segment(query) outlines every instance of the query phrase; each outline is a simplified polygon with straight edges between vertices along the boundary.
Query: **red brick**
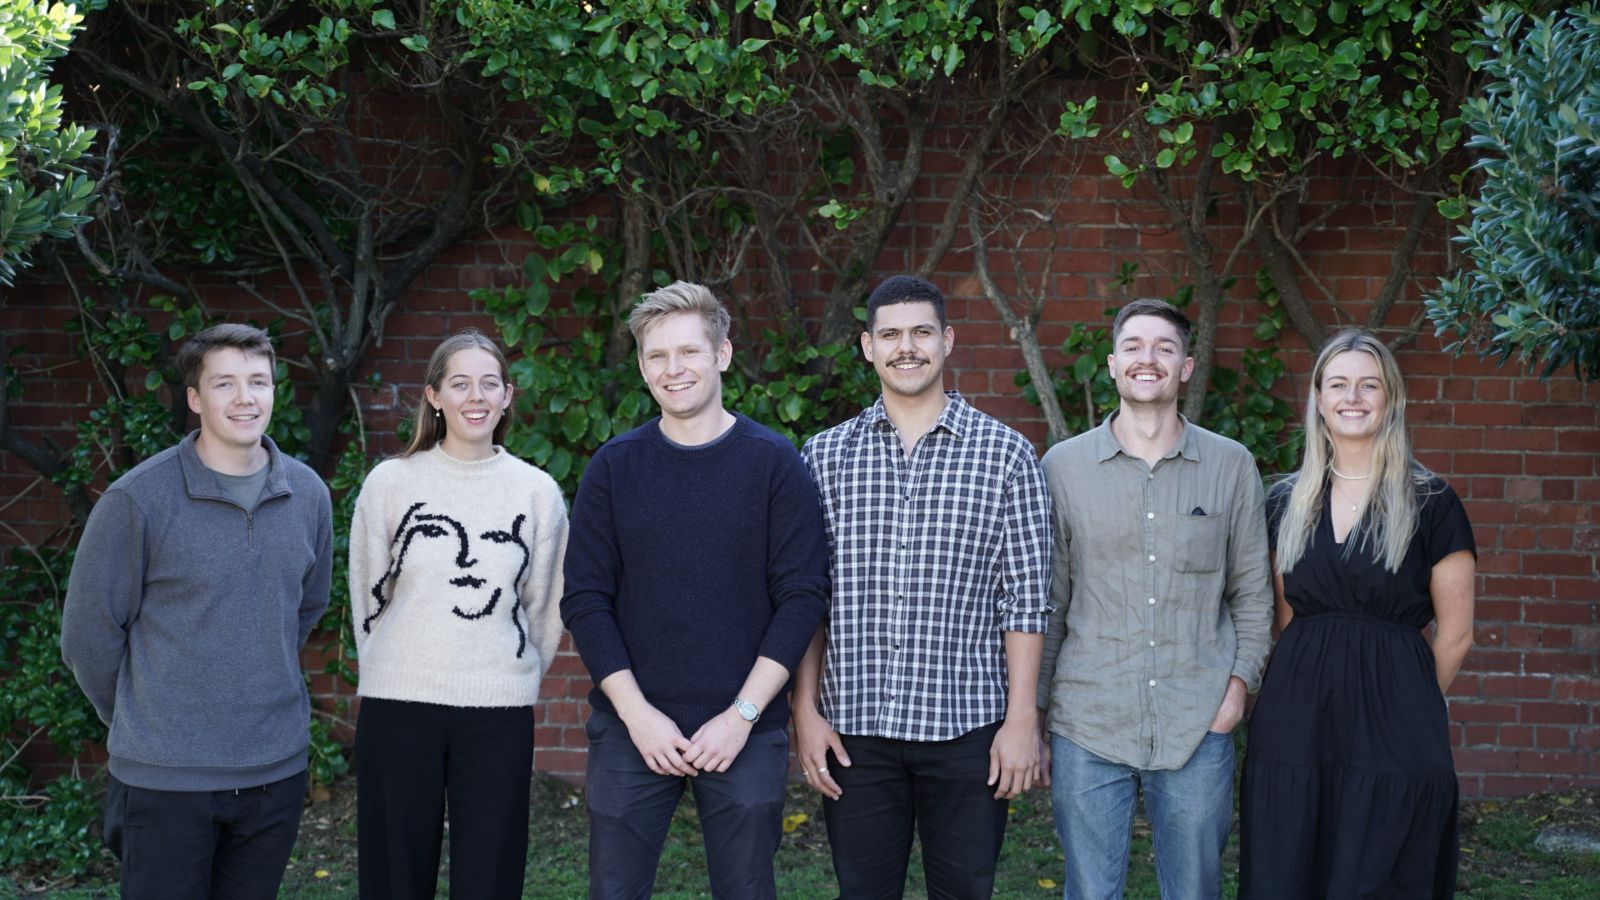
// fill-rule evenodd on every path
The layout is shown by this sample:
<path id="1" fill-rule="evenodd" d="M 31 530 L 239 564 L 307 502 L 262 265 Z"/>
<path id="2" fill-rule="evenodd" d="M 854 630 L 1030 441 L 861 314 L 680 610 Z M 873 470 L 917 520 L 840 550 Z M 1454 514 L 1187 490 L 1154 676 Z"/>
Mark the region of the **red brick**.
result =
<path id="1" fill-rule="evenodd" d="M 1526 554 L 1520 552 L 1490 551 L 1480 549 L 1477 557 L 1476 568 L 1477 573 L 1498 575 L 1519 574 L 1535 574 L 1524 571 L 1523 560 Z"/>
<path id="2" fill-rule="evenodd" d="M 1540 646 L 1546 649 L 1560 650 L 1573 648 L 1575 629 L 1551 626 L 1540 628 Z M 1588 650 L 1600 649 L 1600 644 L 1595 647 L 1579 648 Z"/>
<path id="3" fill-rule="evenodd" d="M 1536 500 L 1542 497 L 1542 483 L 1539 479 L 1527 478 L 1506 479 L 1505 500 Z"/>
<path id="4" fill-rule="evenodd" d="M 1595 421 L 1594 411 L 1568 405 L 1549 404 L 1547 405 L 1531 405 L 1524 408 L 1524 423 L 1530 426 L 1541 427 L 1591 427 Z"/>
<path id="5" fill-rule="evenodd" d="M 1532 549 L 1538 546 L 1538 530 L 1530 526 L 1507 526 L 1499 530 L 1499 546 L 1503 549 Z M 1486 542 L 1480 539 L 1477 544 L 1481 550 L 1486 546 Z"/>
<path id="6" fill-rule="evenodd" d="M 1517 706 L 1510 703 L 1477 702 L 1453 700 L 1449 705 L 1450 718 L 1455 721 L 1478 723 L 1501 723 L 1517 721 Z"/>
<path id="7" fill-rule="evenodd" d="M 1506 483 L 1506 479 L 1497 477 L 1476 476 L 1469 479 L 1467 491 L 1463 496 L 1469 499 L 1499 499 L 1504 497 Z"/>
<path id="8" fill-rule="evenodd" d="M 1538 677 L 1491 675 L 1482 678 L 1482 697 L 1510 697 L 1546 699 L 1552 696 L 1552 683 L 1548 677 Z M 1525 710 L 1527 704 L 1522 704 Z"/>
<path id="9" fill-rule="evenodd" d="M 1517 504 L 1509 501 L 1482 501 L 1474 500 L 1466 504 L 1469 519 L 1476 524 L 1509 524 L 1517 521 Z"/>
<path id="10" fill-rule="evenodd" d="M 1540 549 L 1548 551 L 1565 551 L 1574 549 L 1574 530 L 1569 527 L 1538 528 L 1538 544 Z"/>
<path id="11" fill-rule="evenodd" d="M 1553 589 L 1549 579 L 1496 576 L 1486 576 L 1479 579 L 1483 587 L 1480 593 L 1480 598 L 1507 597 L 1520 597 L 1533 599 L 1553 597 Z M 1497 606 L 1495 614 L 1485 613 L 1481 599 L 1477 613 L 1480 618 L 1487 618 L 1499 621 L 1521 621 L 1520 604 L 1514 613 Z"/>
<path id="12" fill-rule="evenodd" d="M 1596 751 L 1600 751 L 1600 728 L 1589 727 L 1574 729 L 1574 736 L 1573 745 L 1575 749 L 1590 752 L 1592 756 Z"/>
<path id="13" fill-rule="evenodd" d="M 1542 726 L 1536 729 L 1534 742 L 1534 746 L 1544 750 L 1561 749 L 1573 749 L 1574 743 L 1572 729 Z"/>
<path id="14" fill-rule="evenodd" d="M 1488 797 L 1517 797 L 1547 791 L 1552 787 L 1551 780 L 1548 776 L 1525 774 L 1508 775 L 1504 774 L 1486 774 L 1480 780 L 1479 796 Z"/>
<path id="15" fill-rule="evenodd" d="M 1543 603 L 1539 604 L 1529 604 L 1523 611 L 1527 622 L 1565 625 L 1590 625 L 1594 620 L 1593 610 L 1588 605 L 1573 603 Z"/>
<path id="16" fill-rule="evenodd" d="M 1595 473 L 1594 457 L 1579 455 L 1547 455 L 1530 455 L 1525 458 L 1524 470 L 1528 475 L 1549 476 L 1589 477 Z"/>
<path id="17" fill-rule="evenodd" d="M 1558 431 L 1559 448 L 1562 453 L 1585 454 L 1592 456 L 1600 454 L 1600 430 L 1575 430 Z"/>
<path id="18" fill-rule="evenodd" d="M 1556 433 L 1548 429 L 1514 428 L 1493 428 L 1485 430 L 1482 445 L 1485 449 L 1496 450 L 1533 452 L 1554 450 L 1556 443 Z"/>
<path id="19" fill-rule="evenodd" d="M 1578 724 L 1588 724 L 1591 720 L 1591 705 L 1583 703 L 1526 701 L 1519 706 L 1519 719 L 1525 723 Z"/>
<path id="20" fill-rule="evenodd" d="M 1519 751 L 1517 755 L 1517 769 L 1523 772 L 1577 775 L 1590 773 L 1591 758 L 1588 754 L 1568 752 Z"/>
<path id="21" fill-rule="evenodd" d="M 1600 585 L 1593 577 L 1577 577 L 1557 578 L 1552 580 L 1553 598 L 1559 601 L 1577 603 L 1589 603 L 1600 599 Z"/>
<path id="22" fill-rule="evenodd" d="M 1523 671 L 1529 674 L 1568 675 L 1595 674 L 1595 657 L 1591 654 L 1553 651 L 1527 653 L 1523 660 Z"/>
<path id="23" fill-rule="evenodd" d="M 1542 484 L 1542 499 L 1549 501 L 1561 501 L 1572 500 L 1574 495 L 1574 481 L 1567 479 L 1545 479 Z"/>
<path id="24" fill-rule="evenodd" d="M 1455 759 L 1455 766 L 1458 771 L 1485 772 L 1513 772 L 1518 770 L 1518 752 L 1506 750 L 1478 749 L 1456 749 L 1452 752 Z"/>
<path id="25" fill-rule="evenodd" d="M 1440 426 L 1413 427 L 1412 432 L 1413 446 L 1422 449 L 1456 450 L 1463 449 L 1477 449 L 1484 446 L 1486 429 L 1478 427 Z"/>
<path id="26" fill-rule="evenodd" d="M 1454 471 L 1458 473 L 1475 474 L 1481 473 L 1507 475 L 1517 475 L 1523 472 L 1524 454 L 1511 452 L 1499 453 L 1469 452 L 1456 452 L 1453 459 Z"/>
<path id="27" fill-rule="evenodd" d="M 1525 524 L 1558 525 L 1556 524 L 1585 525 L 1589 524 L 1594 510 L 1589 503 L 1524 503 L 1517 508 L 1517 522 Z"/>
<path id="28" fill-rule="evenodd" d="M 1458 726 L 1460 738 L 1454 745 L 1464 747 L 1503 746 L 1515 746 L 1505 741 L 1501 733 L 1504 729 L 1499 726 L 1491 724 L 1472 724 L 1474 725 Z"/>
<path id="29" fill-rule="evenodd" d="M 1498 728 L 1497 742 L 1500 747 L 1535 747 L 1535 740 L 1534 727 L 1525 725 L 1503 725 Z"/>
<path id="30" fill-rule="evenodd" d="M 1585 554 L 1536 553 L 1521 553 L 1522 575 L 1589 576 L 1593 574 L 1595 561 L 1593 556 Z"/>
<path id="31" fill-rule="evenodd" d="M 535 747 L 535 768 L 540 771 L 561 774 L 575 774 L 580 775 L 585 772 L 587 754 L 585 750 L 565 749 L 546 749 Z"/>
<path id="32" fill-rule="evenodd" d="M 1600 528 L 1577 529 L 1574 533 L 1574 545 L 1572 549 L 1585 552 L 1600 553 Z"/>
<path id="33" fill-rule="evenodd" d="M 1457 425 L 1513 426 L 1523 424 L 1524 408 L 1521 404 L 1510 403 L 1500 404 L 1476 403 L 1458 405 L 1455 410 L 1454 420 Z"/>

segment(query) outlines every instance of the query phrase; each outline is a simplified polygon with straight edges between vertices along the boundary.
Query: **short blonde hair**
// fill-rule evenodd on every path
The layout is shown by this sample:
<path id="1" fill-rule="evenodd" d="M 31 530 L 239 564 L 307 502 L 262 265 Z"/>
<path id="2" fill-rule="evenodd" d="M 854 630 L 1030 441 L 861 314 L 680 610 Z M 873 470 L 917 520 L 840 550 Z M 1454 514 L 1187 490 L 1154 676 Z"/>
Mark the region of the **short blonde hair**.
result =
<path id="1" fill-rule="evenodd" d="M 728 338 L 731 319 L 726 307 L 705 286 L 680 280 L 644 295 L 629 315 L 628 326 L 642 354 L 642 337 L 649 328 L 664 318 L 681 313 L 692 313 L 702 317 L 713 352 Z"/>

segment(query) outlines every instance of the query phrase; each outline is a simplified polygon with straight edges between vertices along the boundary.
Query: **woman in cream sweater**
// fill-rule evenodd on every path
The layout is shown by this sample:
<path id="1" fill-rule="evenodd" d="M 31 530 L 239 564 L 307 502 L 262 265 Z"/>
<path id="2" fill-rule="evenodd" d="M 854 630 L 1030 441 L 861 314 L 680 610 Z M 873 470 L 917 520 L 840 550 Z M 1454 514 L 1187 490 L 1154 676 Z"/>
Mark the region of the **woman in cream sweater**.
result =
<path id="1" fill-rule="evenodd" d="M 434 897 L 445 812 L 449 808 L 452 897 L 509 898 L 522 896 L 534 727 L 533 704 L 560 637 L 559 602 L 567 523 L 562 493 L 546 472 L 512 457 L 502 446 L 513 398 L 505 356 L 484 334 L 468 330 L 444 340 L 431 356 L 409 446 L 371 471 L 361 490 L 350 536 L 350 581 L 361 696 L 355 754 L 358 794 L 358 865 L 361 897 L 399 900 Z"/>

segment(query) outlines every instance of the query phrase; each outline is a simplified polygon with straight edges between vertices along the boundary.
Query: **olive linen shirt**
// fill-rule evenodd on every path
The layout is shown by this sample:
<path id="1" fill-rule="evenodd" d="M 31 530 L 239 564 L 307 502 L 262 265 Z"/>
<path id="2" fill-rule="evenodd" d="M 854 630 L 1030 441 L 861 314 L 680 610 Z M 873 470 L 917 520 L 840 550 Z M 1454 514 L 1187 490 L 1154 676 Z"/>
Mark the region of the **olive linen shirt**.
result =
<path id="1" fill-rule="evenodd" d="M 1053 613 L 1044 648 L 1038 698 L 1051 731 L 1110 761 L 1140 769 L 1175 769 L 1184 766 L 1205 735 L 1233 675 L 1255 692 L 1269 651 L 1273 604 L 1261 478 L 1250 454 L 1242 445 L 1185 421 L 1180 440 L 1154 467 L 1123 450 L 1110 428 L 1115 414 L 1098 427 L 1051 448 L 1042 462 L 1055 516 L 1052 583 Z"/>

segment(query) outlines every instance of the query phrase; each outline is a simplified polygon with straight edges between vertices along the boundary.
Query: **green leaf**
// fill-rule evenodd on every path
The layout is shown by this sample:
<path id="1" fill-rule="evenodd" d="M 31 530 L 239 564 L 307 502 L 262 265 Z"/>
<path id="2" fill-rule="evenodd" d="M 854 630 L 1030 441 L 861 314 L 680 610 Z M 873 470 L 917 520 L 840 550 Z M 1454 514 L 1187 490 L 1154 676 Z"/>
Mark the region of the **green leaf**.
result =
<path id="1" fill-rule="evenodd" d="M 561 428 L 563 436 L 571 443 L 577 443 L 589 429 L 589 417 L 585 408 L 579 404 L 568 407 L 561 420 Z"/>
<path id="2" fill-rule="evenodd" d="M 147 372 L 144 383 L 147 391 L 156 391 L 161 385 L 163 380 L 160 372 L 152 370 Z"/>
<path id="3" fill-rule="evenodd" d="M 385 9 L 379 9 L 373 11 L 371 18 L 373 26 L 377 28 L 390 31 L 395 30 L 396 26 L 393 12 Z"/>

